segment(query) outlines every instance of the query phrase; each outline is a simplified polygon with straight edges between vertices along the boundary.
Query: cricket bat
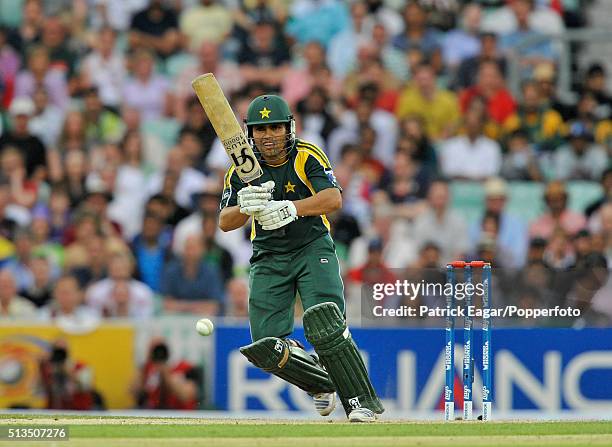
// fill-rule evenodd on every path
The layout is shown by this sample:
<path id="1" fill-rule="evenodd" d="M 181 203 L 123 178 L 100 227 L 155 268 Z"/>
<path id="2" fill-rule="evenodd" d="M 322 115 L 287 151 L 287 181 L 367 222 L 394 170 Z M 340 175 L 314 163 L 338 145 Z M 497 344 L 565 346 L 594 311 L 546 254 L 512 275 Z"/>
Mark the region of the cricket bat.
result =
<path id="1" fill-rule="evenodd" d="M 245 135 L 216 79 L 212 73 L 206 73 L 195 78 L 191 84 L 215 131 L 222 143 L 240 179 L 245 183 L 250 183 L 263 175 L 263 171 L 252 148 L 249 144 Z"/>

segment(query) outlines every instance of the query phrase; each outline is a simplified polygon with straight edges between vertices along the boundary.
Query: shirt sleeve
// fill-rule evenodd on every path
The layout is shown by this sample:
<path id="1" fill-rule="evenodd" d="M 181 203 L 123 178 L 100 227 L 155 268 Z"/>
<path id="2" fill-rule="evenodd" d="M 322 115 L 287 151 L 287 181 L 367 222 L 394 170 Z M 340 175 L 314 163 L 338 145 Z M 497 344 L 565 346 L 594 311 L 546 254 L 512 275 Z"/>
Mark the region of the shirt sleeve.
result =
<path id="1" fill-rule="evenodd" d="M 306 161 L 305 172 L 313 187 L 316 192 L 330 188 L 336 188 L 342 191 L 342 189 L 337 180 L 333 172 L 332 166 L 327 157 L 321 150 L 310 154 L 309 155 Z"/>
<path id="2" fill-rule="evenodd" d="M 220 204 L 220 209 L 237 205 L 237 193 L 244 185 L 238 176 L 233 165 L 232 165 L 225 174 L 224 179 L 224 187 Z"/>

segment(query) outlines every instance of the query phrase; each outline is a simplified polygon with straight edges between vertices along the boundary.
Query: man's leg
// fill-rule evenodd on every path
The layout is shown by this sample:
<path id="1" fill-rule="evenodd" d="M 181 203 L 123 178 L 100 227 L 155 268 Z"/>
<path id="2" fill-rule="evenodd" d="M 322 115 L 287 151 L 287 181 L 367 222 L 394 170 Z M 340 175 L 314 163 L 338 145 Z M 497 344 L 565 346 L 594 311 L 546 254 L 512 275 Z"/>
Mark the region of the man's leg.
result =
<path id="1" fill-rule="evenodd" d="M 304 268 L 298 276 L 298 287 L 304 308 L 303 324 L 306 338 L 311 343 L 335 386 L 347 415 L 356 410 L 366 408 L 377 414 L 383 413 L 384 409 L 371 383 L 362 358 L 349 332 L 344 314 L 344 304 L 343 289 L 338 262 L 331 238 L 325 237 L 308 246 L 301 256 Z"/>
<path id="2" fill-rule="evenodd" d="M 295 283 L 295 275 L 290 271 L 291 259 L 288 255 L 269 255 L 265 258 L 253 263 L 250 274 L 249 316 L 253 343 L 239 349 L 254 365 L 281 378 L 313 395 L 323 393 L 333 392 L 335 388 L 327 373 L 314 358 L 305 352 L 298 342 L 286 339 L 291 333 L 293 329 L 294 309 L 296 292 Z"/>

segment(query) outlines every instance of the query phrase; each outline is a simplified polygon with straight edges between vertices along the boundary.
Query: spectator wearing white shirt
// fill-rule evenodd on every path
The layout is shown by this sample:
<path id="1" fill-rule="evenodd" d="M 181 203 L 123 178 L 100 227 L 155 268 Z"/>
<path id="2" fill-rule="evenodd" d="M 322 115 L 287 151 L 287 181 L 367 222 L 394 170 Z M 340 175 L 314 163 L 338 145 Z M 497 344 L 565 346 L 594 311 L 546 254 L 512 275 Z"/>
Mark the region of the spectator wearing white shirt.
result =
<path id="1" fill-rule="evenodd" d="M 558 148 L 554 153 L 552 157 L 552 170 L 553 178 L 559 180 L 598 180 L 608 165 L 608 155 L 603 147 L 593 142 L 593 136 L 586 126 L 581 122 L 576 122 L 571 125 L 568 137 L 568 143 Z"/>
<path id="2" fill-rule="evenodd" d="M 89 55 L 85 57 L 81 65 L 81 79 L 84 85 L 97 87 L 102 103 L 106 106 L 119 107 L 122 100 L 122 89 L 127 76 L 125 65 L 125 58 L 123 54 L 115 48 L 116 40 L 116 33 L 111 27 L 104 27 L 99 31 L 96 41 L 96 48 Z"/>
<path id="3" fill-rule="evenodd" d="M 93 284 L 89 288 L 86 292 L 86 303 L 100 315 L 113 315 L 116 310 L 120 307 L 127 307 L 127 317 L 134 319 L 146 319 L 153 316 L 154 306 L 152 290 L 142 282 L 132 279 L 132 275 L 134 268 L 134 262 L 129 253 L 120 252 L 116 254 L 110 259 L 109 266 L 109 277 Z M 125 284 L 128 286 L 126 303 L 122 303 L 124 296 L 118 301 L 116 295 L 118 291 L 116 287 L 119 284 Z M 123 293 L 122 289 L 119 293 Z M 117 305 L 121 302 L 121 306 Z"/>
<path id="4" fill-rule="evenodd" d="M 60 108 L 50 103 L 48 93 L 44 87 L 40 87 L 36 89 L 32 98 L 35 108 L 35 110 L 28 123 L 28 128 L 33 135 L 37 137 L 49 148 L 55 148 L 60 133 L 63 125 L 64 113 Z"/>
<path id="5" fill-rule="evenodd" d="M 4 269 L 0 271 L 0 319 L 7 318 L 27 318 L 35 315 L 36 307 L 27 299 L 17 295 L 17 288 L 15 280 L 11 271 Z"/>
<path id="6" fill-rule="evenodd" d="M 449 139 L 441 143 L 440 152 L 442 173 L 449 178 L 460 179 L 480 180 L 499 174 L 502 162 L 501 147 L 497 142 L 483 135 L 484 117 L 483 112 L 476 108 L 470 108 L 466 113 L 464 119 L 465 135 L 460 135 Z"/>
<path id="7" fill-rule="evenodd" d="M 67 274 L 58 279 L 53 289 L 52 296 L 52 300 L 46 305 L 40 309 L 39 318 L 46 322 L 55 322 L 61 325 L 69 325 L 72 327 L 86 327 L 96 322 L 98 318 L 95 311 L 83 304 L 83 293 L 75 276 Z"/>

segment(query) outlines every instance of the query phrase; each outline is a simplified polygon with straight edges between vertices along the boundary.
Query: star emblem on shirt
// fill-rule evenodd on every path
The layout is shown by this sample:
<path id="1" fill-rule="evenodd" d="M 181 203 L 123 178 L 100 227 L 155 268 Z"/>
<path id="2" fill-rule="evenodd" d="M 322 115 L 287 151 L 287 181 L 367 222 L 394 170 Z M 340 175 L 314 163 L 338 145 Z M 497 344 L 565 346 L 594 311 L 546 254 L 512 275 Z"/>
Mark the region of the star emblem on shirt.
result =
<path id="1" fill-rule="evenodd" d="M 265 106 L 263 109 L 258 112 L 261 114 L 261 115 L 262 120 L 264 118 L 269 118 L 269 113 L 270 115 L 271 110 L 268 110 Z"/>
<path id="2" fill-rule="evenodd" d="M 297 185 L 292 184 L 289 180 L 285 186 L 284 184 L 285 189 L 285 193 L 291 192 L 295 192 L 295 186 Z"/>

